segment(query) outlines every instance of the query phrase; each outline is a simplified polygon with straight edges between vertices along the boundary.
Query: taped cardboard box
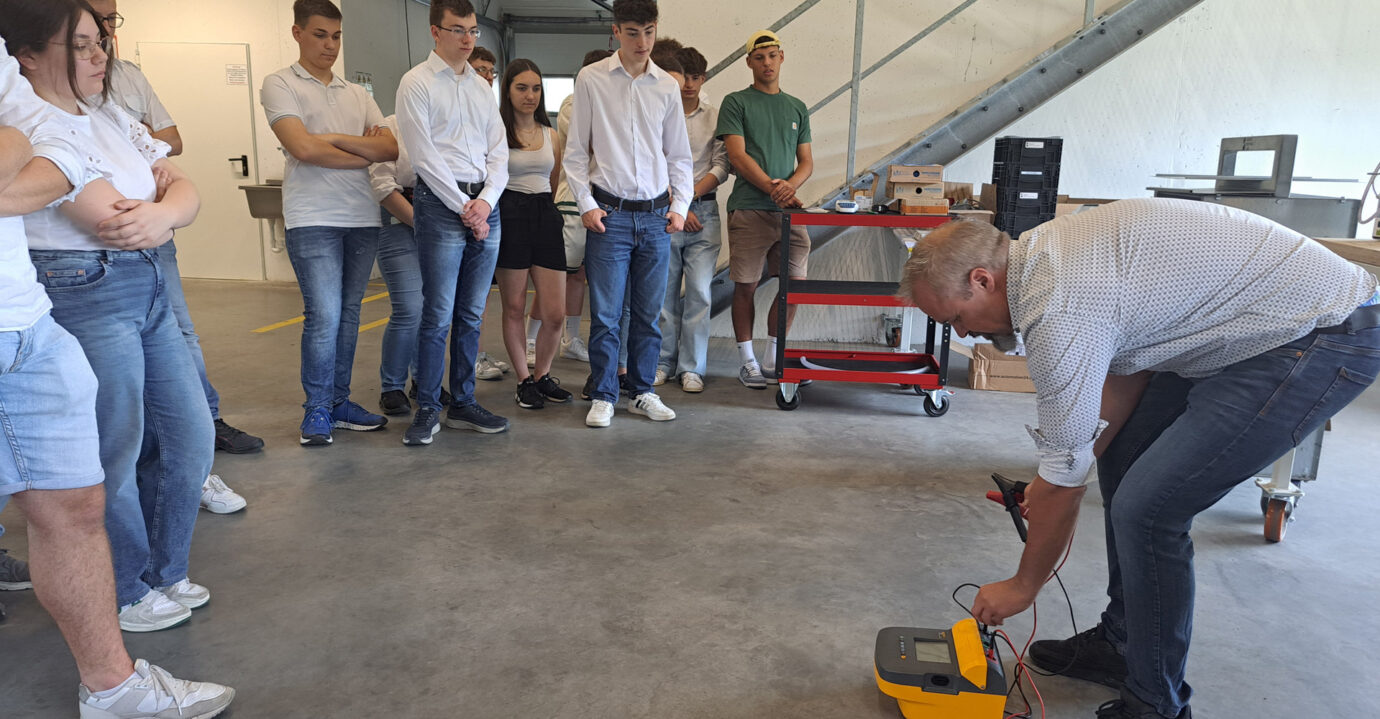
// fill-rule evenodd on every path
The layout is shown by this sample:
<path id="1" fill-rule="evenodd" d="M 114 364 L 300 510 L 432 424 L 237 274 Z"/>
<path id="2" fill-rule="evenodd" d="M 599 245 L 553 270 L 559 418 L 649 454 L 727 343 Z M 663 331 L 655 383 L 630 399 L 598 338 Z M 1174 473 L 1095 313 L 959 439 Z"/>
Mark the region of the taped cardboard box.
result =
<path id="1" fill-rule="evenodd" d="M 949 215 L 949 202 L 946 198 L 930 199 L 915 197 L 900 197 L 898 201 L 900 213 L 904 215 Z"/>
<path id="2" fill-rule="evenodd" d="M 1026 357 L 1007 355 L 996 349 L 994 345 L 983 343 L 974 345 L 970 362 L 969 383 L 971 389 L 1034 393 L 1035 388 L 1029 376 Z"/>
<path id="3" fill-rule="evenodd" d="M 927 183 L 896 182 L 887 184 L 891 198 L 905 198 L 931 200 L 928 204 L 938 204 L 938 201 L 945 200 L 944 183 Z"/>
<path id="4" fill-rule="evenodd" d="M 910 183 L 927 182 L 942 182 L 944 165 L 889 165 L 887 180 L 891 182 L 906 182 Z"/>

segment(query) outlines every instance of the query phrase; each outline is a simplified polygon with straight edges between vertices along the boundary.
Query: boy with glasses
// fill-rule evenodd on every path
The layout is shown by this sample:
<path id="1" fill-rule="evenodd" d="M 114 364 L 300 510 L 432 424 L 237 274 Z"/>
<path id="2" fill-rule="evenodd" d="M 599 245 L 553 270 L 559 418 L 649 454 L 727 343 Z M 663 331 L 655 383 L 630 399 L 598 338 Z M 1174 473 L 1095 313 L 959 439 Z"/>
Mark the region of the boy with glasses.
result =
<path id="1" fill-rule="evenodd" d="M 495 79 L 496 58 L 492 52 L 481 46 L 476 46 L 469 58 L 469 63 L 476 73 L 492 87 Z"/>
<path id="2" fill-rule="evenodd" d="M 480 33 L 476 13 L 469 0 L 433 0 L 429 16 L 435 48 L 425 61 L 404 74 L 399 86 L 396 105 L 399 129 L 418 175 L 414 196 L 415 231 L 422 277 L 423 309 L 419 333 L 417 381 L 419 406 L 403 441 L 408 446 L 429 445 L 440 428 L 440 387 L 445 368 L 447 334 L 450 338 L 449 386 L 453 396 L 445 418 L 445 426 L 489 434 L 507 431 L 509 422 L 479 405 L 474 397 L 475 369 L 483 313 L 496 268 L 501 226 L 496 204 L 508 181 L 508 152 L 505 129 L 491 87 L 468 63 Z"/>
<path id="3" fill-rule="evenodd" d="M 620 391 L 617 377 L 618 337 L 625 292 L 630 296 L 630 311 L 628 376 L 633 396 L 628 410 L 659 422 L 675 419 L 675 413 L 663 404 L 652 388 L 661 340 L 656 320 L 665 294 L 670 247 L 669 233 L 682 231 L 693 193 L 693 165 L 678 84 L 649 59 L 656 37 L 658 10 L 653 0 L 615 0 L 613 30 L 621 47 L 612 57 L 584 68 L 576 81 L 572 120 L 563 165 L 588 234 L 586 256 L 592 322 L 590 350 L 593 404 L 585 420 L 588 427 L 609 427 Z M 598 167 L 591 170 L 590 156 L 598 157 Z"/>
<path id="4" fill-rule="evenodd" d="M 368 169 L 372 163 L 396 160 L 399 149 L 376 103 L 362 86 L 347 82 L 331 70 L 340 51 L 341 12 L 330 0 L 295 0 L 292 34 L 300 49 L 299 62 L 266 77 L 260 97 L 269 121 L 287 156 L 283 191 L 287 250 L 303 295 L 305 319 L 301 347 L 301 377 L 306 396 L 300 443 L 305 446 L 331 445 L 334 428 L 367 431 L 382 429 L 388 421 L 349 399 L 351 374 L 358 335 L 360 307 L 376 253 L 381 217 L 372 193 Z"/>

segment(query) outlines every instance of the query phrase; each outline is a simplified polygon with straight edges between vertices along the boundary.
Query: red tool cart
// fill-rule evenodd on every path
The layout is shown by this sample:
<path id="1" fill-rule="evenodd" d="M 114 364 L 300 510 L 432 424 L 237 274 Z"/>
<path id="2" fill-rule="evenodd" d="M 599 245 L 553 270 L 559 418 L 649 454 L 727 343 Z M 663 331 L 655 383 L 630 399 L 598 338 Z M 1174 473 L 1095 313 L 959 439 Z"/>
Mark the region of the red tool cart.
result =
<path id="1" fill-rule="evenodd" d="M 783 272 L 779 278 L 777 327 L 780 333 L 775 361 L 780 377 L 775 401 L 781 410 L 795 410 L 801 402 L 800 383 L 805 380 L 898 384 L 910 387 L 924 398 L 924 411 L 937 418 L 948 411 L 950 393 L 946 390 L 950 336 L 950 325 L 942 324 L 939 353 L 935 354 L 937 322 L 928 318 L 924 353 L 885 351 L 854 351 L 787 348 L 786 327 L 787 305 L 816 305 L 886 307 L 905 307 L 896 296 L 899 284 L 891 282 L 792 280 Z M 949 222 L 948 216 L 818 212 L 791 210 L 783 214 L 780 268 L 789 267 L 790 231 L 793 226 L 828 226 L 929 229 Z"/>

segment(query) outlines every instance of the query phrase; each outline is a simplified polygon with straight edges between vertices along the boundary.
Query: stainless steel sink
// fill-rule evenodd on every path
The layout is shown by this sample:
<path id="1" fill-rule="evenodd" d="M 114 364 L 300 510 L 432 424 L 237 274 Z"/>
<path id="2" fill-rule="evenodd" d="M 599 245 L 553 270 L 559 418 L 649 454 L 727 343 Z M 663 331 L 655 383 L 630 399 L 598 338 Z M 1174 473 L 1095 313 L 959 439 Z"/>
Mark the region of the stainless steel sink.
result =
<path id="1" fill-rule="evenodd" d="M 238 187 L 245 192 L 251 216 L 260 219 L 283 220 L 283 209 L 281 181 L 270 180 L 267 184 L 249 185 L 242 185 Z"/>

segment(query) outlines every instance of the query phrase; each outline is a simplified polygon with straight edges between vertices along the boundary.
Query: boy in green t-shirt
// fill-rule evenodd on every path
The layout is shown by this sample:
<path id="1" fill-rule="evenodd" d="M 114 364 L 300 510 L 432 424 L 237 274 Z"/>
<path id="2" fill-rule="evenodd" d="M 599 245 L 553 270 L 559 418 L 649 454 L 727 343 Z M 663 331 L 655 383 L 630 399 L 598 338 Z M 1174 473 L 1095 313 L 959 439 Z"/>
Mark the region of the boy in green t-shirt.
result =
<path id="1" fill-rule="evenodd" d="M 782 209 L 802 207 L 795 191 L 812 175 L 813 165 L 808 110 L 802 101 L 781 91 L 779 76 L 785 56 L 779 37 L 769 30 L 754 32 L 747 43 L 747 63 L 753 74 L 752 86 L 726 96 L 720 111 L 716 133 L 723 141 L 738 178 L 727 204 L 729 212 L 730 277 L 736 283 L 731 316 L 742 363 L 738 379 L 750 389 L 765 389 L 768 376 L 774 376 L 778 309 L 775 301 L 768 317 L 769 345 L 764 369 L 753 353 L 754 297 L 765 263 L 771 276 L 779 275 Z M 810 242 L 805 228 L 792 228 L 788 269 L 791 279 L 805 279 Z M 788 307 L 787 328 L 794 317 L 794 307 Z"/>

